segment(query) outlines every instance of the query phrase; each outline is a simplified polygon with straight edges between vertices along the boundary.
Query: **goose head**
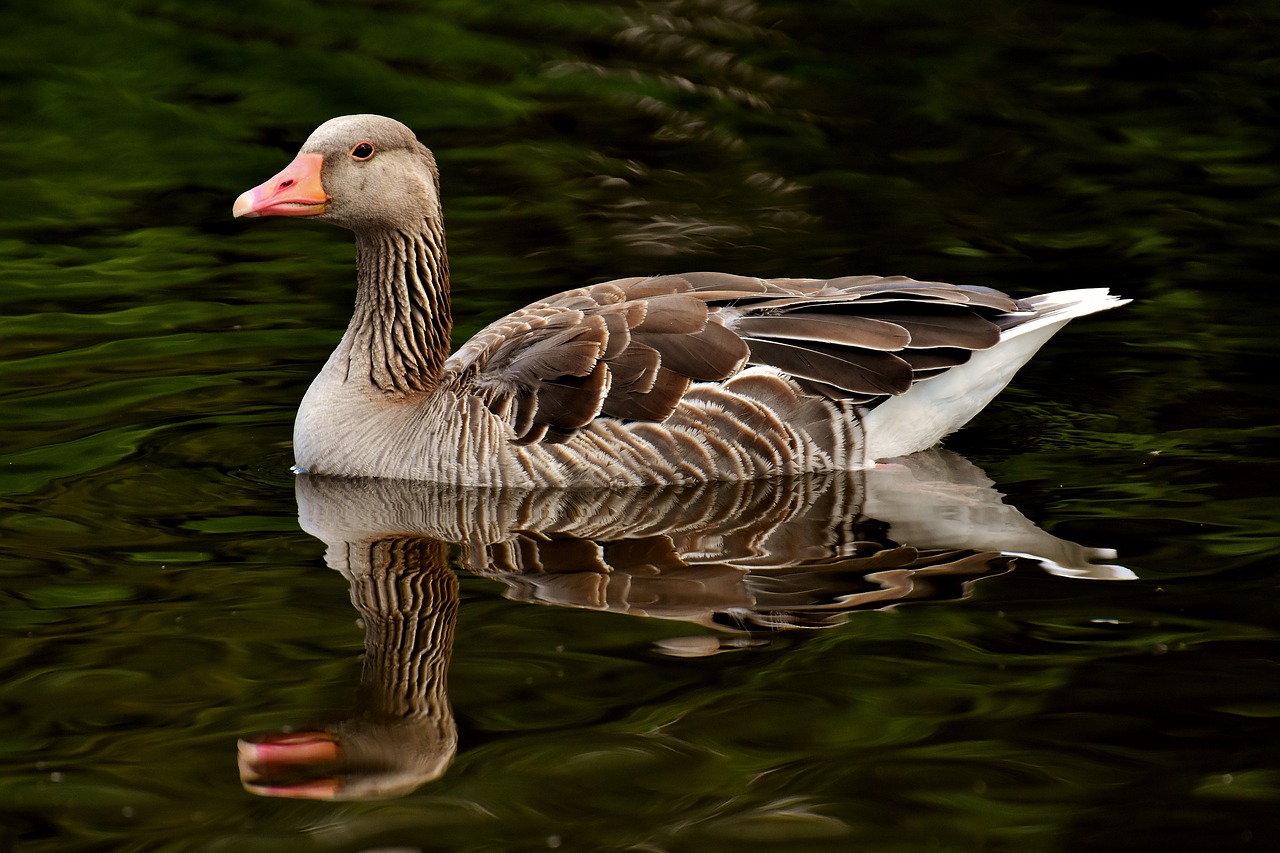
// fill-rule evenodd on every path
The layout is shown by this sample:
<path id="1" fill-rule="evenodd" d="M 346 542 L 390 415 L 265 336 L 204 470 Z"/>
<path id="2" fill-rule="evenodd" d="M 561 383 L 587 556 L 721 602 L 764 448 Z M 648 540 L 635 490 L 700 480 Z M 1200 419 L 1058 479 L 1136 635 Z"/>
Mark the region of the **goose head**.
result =
<path id="1" fill-rule="evenodd" d="M 295 159 L 274 177 L 239 196 L 232 209 L 236 218 L 272 216 L 305 217 L 334 223 L 354 231 L 403 230 L 420 228 L 423 220 L 441 217 L 438 171 L 432 152 L 419 142 L 411 130 L 400 122 L 383 116 L 365 114 L 336 117 L 319 126 L 304 143 Z"/>

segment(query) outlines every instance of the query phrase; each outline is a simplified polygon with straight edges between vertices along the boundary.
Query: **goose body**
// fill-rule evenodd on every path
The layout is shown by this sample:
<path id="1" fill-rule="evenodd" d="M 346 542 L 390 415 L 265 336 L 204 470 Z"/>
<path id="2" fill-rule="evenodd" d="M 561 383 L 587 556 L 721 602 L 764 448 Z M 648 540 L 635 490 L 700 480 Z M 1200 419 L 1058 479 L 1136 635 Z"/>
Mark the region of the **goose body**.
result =
<path id="1" fill-rule="evenodd" d="M 824 279 L 759 279 L 713 272 L 621 279 L 558 294 L 500 318 L 450 355 L 449 275 L 436 165 L 432 154 L 403 124 L 378 115 L 333 118 L 315 131 L 286 170 L 236 200 L 235 216 L 304 216 L 341 224 L 357 234 L 358 280 L 355 310 L 348 330 L 303 399 L 293 432 L 297 467 L 310 473 L 494 486 L 624 485 L 750 479 L 817 471 L 853 469 L 930 447 L 980 412 L 1042 344 L 1072 318 L 1124 304 L 1104 289 L 1066 291 L 1018 300 L 987 288 L 871 276 Z"/>

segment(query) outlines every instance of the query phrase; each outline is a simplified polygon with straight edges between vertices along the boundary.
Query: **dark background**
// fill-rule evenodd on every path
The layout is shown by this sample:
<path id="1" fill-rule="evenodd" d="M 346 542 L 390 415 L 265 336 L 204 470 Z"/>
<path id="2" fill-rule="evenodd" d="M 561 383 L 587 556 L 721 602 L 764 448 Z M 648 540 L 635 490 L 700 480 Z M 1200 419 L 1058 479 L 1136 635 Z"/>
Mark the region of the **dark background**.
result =
<path id="1" fill-rule="evenodd" d="M 1279 11 L 1273 3 L 910 2 L 414 2 L 10 2 L 0 9 L 0 702 L 0 848 L 21 850 L 420 849 L 764 849 L 1262 849 L 1276 842 L 1277 756 L 1277 340 Z M 1134 304 L 1075 324 L 1044 350 L 988 412 L 947 443 L 983 467 L 1020 510 L 1057 535 L 1115 548 L 1141 580 L 1123 585 L 1073 582 L 1025 571 L 981 584 L 970 601 L 860 615 L 840 630 L 692 663 L 656 658 L 651 643 L 687 627 L 508 603 L 491 584 L 467 576 L 450 692 L 464 737 L 458 762 L 444 779 L 397 803 L 339 806 L 258 800 L 239 790 L 234 739 L 345 705 L 357 675 L 361 639 L 340 578 L 322 568 L 321 545 L 297 530 L 288 431 L 298 400 L 347 321 L 354 275 L 349 235 L 297 222 L 234 223 L 231 201 L 281 168 L 317 123 L 349 111 L 387 113 L 413 126 L 441 162 L 460 336 L 537 295 L 623 275 L 702 269 L 788 277 L 872 273 L 990 285 L 1018 294 L 1107 285 Z"/>

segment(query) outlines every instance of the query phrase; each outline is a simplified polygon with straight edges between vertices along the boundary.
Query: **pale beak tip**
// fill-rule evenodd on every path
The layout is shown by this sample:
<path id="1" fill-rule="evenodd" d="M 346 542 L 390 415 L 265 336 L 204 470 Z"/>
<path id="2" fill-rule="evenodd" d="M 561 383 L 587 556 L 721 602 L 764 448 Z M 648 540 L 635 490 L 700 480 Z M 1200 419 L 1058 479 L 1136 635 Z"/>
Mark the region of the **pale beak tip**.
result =
<path id="1" fill-rule="evenodd" d="M 233 218 L 252 218 L 260 215 L 254 208 L 254 191 L 250 190 L 241 194 L 236 200 L 233 206 Z"/>

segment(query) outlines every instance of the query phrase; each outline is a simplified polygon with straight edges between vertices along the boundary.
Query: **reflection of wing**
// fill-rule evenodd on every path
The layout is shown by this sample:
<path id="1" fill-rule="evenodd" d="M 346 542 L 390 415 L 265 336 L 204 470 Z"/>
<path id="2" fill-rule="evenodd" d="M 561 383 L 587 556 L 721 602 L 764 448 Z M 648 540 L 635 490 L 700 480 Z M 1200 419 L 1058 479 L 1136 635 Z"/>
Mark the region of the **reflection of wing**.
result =
<path id="1" fill-rule="evenodd" d="M 870 541 L 855 542 L 850 554 L 787 566 L 760 566 L 681 555 L 675 542 L 666 536 L 624 540 L 599 547 L 587 540 L 519 534 L 515 539 L 492 548 L 489 574 L 509 585 L 508 596 L 516 600 L 684 620 L 738 630 L 828 627 L 839 623 L 853 610 L 874 609 L 911 600 L 962 597 L 969 580 L 1006 571 L 1014 558 L 993 552 L 940 549 L 925 550 Z"/>
<path id="2" fill-rule="evenodd" d="M 1007 296 L 987 289 L 869 276 L 830 280 L 764 280 L 713 272 L 613 281 L 556 295 L 510 314 L 482 330 L 446 363 L 445 386 L 479 397 L 490 411 L 507 421 L 519 443 L 561 442 L 599 416 L 659 422 L 671 415 L 693 382 L 726 380 L 748 364 L 773 367 L 822 396 L 863 404 L 907 391 L 914 382 L 935 376 L 968 360 L 971 351 L 994 347 L 1002 330 L 1032 316 Z"/>

